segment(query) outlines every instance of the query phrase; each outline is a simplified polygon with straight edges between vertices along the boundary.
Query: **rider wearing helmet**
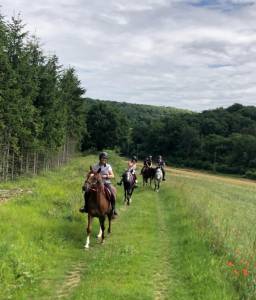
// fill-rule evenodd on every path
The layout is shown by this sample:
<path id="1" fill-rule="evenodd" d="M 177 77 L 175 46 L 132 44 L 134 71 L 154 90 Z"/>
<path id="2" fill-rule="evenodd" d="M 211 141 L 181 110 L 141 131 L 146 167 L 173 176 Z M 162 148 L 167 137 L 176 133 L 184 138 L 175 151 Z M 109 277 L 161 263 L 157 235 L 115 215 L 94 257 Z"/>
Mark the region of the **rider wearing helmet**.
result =
<path id="1" fill-rule="evenodd" d="M 85 203 L 84 207 L 79 210 L 81 212 L 88 212 L 87 203 L 88 196 L 90 192 L 90 190 L 88 187 L 87 183 L 88 179 L 94 175 L 94 173 L 101 169 L 100 173 L 102 177 L 104 185 L 108 187 L 111 192 L 111 199 L 110 199 L 112 207 L 113 213 L 113 215 L 117 215 L 116 208 L 115 210 L 116 195 L 116 191 L 115 189 L 111 184 L 110 178 L 111 179 L 115 178 L 111 165 L 107 163 L 108 158 L 108 154 L 105 152 L 101 152 L 99 155 L 99 162 L 93 166 L 87 175 L 85 182 L 82 188 L 85 192 Z"/>
<path id="2" fill-rule="evenodd" d="M 152 156 L 150 154 L 149 156 L 145 158 L 144 163 L 144 165 L 142 169 L 141 170 L 141 174 L 143 174 L 144 170 L 148 168 L 152 168 L 152 164 L 153 164 L 152 160 Z"/>
<path id="3" fill-rule="evenodd" d="M 149 154 L 148 159 L 146 163 L 149 168 L 151 168 L 153 163 L 152 158 L 151 154 L 150 156 Z"/>
<path id="4" fill-rule="evenodd" d="M 131 173 L 134 177 L 134 187 L 137 187 L 137 181 L 136 170 L 137 164 L 136 166 L 137 161 L 137 158 L 134 154 L 131 159 L 128 162 L 128 166 L 127 171 L 131 172 Z M 118 185 L 122 185 L 125 173 L 123 173 L 120 182 L 117 183 Z"/>
<path id="5" fill-rule="evenodd" d="M 163 181 L 165 181 L 165 170 L 164 168 L 166 164 L 165 164 L 164 160 L 163 160 L 161 155 L 158 155 L 157 162 L 157 167 L 158 165 L 161 169 L 163 174 Z"/>

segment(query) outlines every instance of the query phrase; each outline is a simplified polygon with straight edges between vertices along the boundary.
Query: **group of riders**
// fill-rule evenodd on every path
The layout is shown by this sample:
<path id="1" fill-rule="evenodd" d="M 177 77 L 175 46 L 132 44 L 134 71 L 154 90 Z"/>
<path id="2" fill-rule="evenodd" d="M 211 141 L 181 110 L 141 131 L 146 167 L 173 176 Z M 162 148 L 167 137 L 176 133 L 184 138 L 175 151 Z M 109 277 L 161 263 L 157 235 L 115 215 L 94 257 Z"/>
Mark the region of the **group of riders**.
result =
<path id="1" fill-rule="evenodd" d="M 118 214 L 115 207 L 116 201 L 116 191 L 115 187 L 111 183 L 111 179 L 114 179 L 115 177 L 113 170 L 111 166 L 108 162 L 108 154 L 105 152 L 101 152 L 99 155 L 99 162 L 92 167 L 86 176 L 86 178 L 82 189 L 84 192 L 84 198 L 85 202 L 83 207 L 78 210 L 82 213 L 88 213 L 88 200 L 90 192 L 90 188 L 91 188 L 89 183 L 94 174 L 100 170 L 100 174 L 101 176 L 106 190 L 109 194 L 109 201 L 111 202 L 113 218 Z M 128 169 L 124 172 L 130 172 L 133 177 L 134 186 L 136 189 L 137 185 L 136 167 L 137 169 L 137 158 L 134 154 L 128 162 Z M 153 169 L 153 163 L 152 156 L 150 155 L 145 158 L 143 167 L 140 174 L 142 175 L 146 170 Z M 165 179 L 165 163 L 161 155 L 158 155 L 156 162 L 156 167 L 161 168 L 163 175 L 163 182 Z M 120 182 L 117 183 L 118 185 L 122 185 L 124 178 L 124 174 L 123 172 Z"/>

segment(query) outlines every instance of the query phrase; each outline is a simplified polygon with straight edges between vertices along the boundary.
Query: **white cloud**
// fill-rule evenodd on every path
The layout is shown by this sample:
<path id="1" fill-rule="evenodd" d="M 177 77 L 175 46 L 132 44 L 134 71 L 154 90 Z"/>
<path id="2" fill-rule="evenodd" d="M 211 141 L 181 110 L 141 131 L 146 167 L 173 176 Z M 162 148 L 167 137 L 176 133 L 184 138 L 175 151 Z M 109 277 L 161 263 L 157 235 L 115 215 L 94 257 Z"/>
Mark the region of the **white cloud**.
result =
<path id="1" fill-rule="evenodd" d="M 71 2 L 67 0 L 41 0 L 32 2 L 27 0 L 2 1 L 2 12 L 9 17 L 20 11 L 29 30 L 39 36 L 46 51 L 56 52 L 62 64 L 75 66 L 87 91 L 87 96 L 96 98 L 174 106 L 195 110 L 226 106 L 238 101 L 244 104 L 256 105 L 256 13 L 254 1 L 240 0 L 214 0 L 210 1 L 190 0 L 108 0 L 76 0 Z"/>

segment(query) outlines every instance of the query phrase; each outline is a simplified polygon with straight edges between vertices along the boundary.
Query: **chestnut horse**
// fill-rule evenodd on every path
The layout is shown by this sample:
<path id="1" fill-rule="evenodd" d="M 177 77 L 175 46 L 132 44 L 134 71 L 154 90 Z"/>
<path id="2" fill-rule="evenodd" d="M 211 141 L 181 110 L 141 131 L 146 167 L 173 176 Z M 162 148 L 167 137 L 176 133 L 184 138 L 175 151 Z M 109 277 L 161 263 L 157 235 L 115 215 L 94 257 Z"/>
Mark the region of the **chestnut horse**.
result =
<path id="1" fill-rule="evenodd" d="M 105 219 L 107 215 L 109 222 L 108 233 L 112 233 L 111 232 L 112 206 L 110 201 L 108 198 L 106 190 L 100 173 L 101 169 L 99 169 L 88 181 L 89 186 L 90 190 L 87 201 L 88 209 L 88 217 L 87 236 L 85 248 L 89 249 L 90 238 L 92 227 L 93 218 L 96 217 L 99 219 L 100 225 L 100 231 L 98 237 L 99 239 L 101 236 L 101 243 L 104 243 L 105 233 Z"/>

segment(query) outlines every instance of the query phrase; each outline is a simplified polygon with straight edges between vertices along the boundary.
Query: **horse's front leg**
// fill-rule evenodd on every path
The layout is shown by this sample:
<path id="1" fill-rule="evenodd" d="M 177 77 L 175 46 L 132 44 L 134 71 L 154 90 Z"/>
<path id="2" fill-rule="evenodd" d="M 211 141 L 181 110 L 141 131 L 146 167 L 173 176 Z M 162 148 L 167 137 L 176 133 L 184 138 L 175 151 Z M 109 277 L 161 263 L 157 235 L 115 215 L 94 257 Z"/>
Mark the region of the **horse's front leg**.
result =
<path id="1" fill-rule="evenodd" d="M 92 228 L 92 223 L 93 217 L 89 214 L 88 213 L 88 218 L 87 233 L 87 237 L 85 247 L 87 249 L 89 249 L 90 240 L 90 236 Z"/>
<path id="2" fill-rule="evenodd" d="M 127 197 L 127 191 L 125 187 L 124 189 L 124 205 L 126 203 Z"/>
<path id="3" fill-rule="evenodd" d="M 101 239 L 102 237 L 101 242 L 102 243 L 104 243 L 105 233 L 104 235 L 105 229 L 105 216 L 99 218 L 100 222 L 100 223 L 102 234 Z"/>

